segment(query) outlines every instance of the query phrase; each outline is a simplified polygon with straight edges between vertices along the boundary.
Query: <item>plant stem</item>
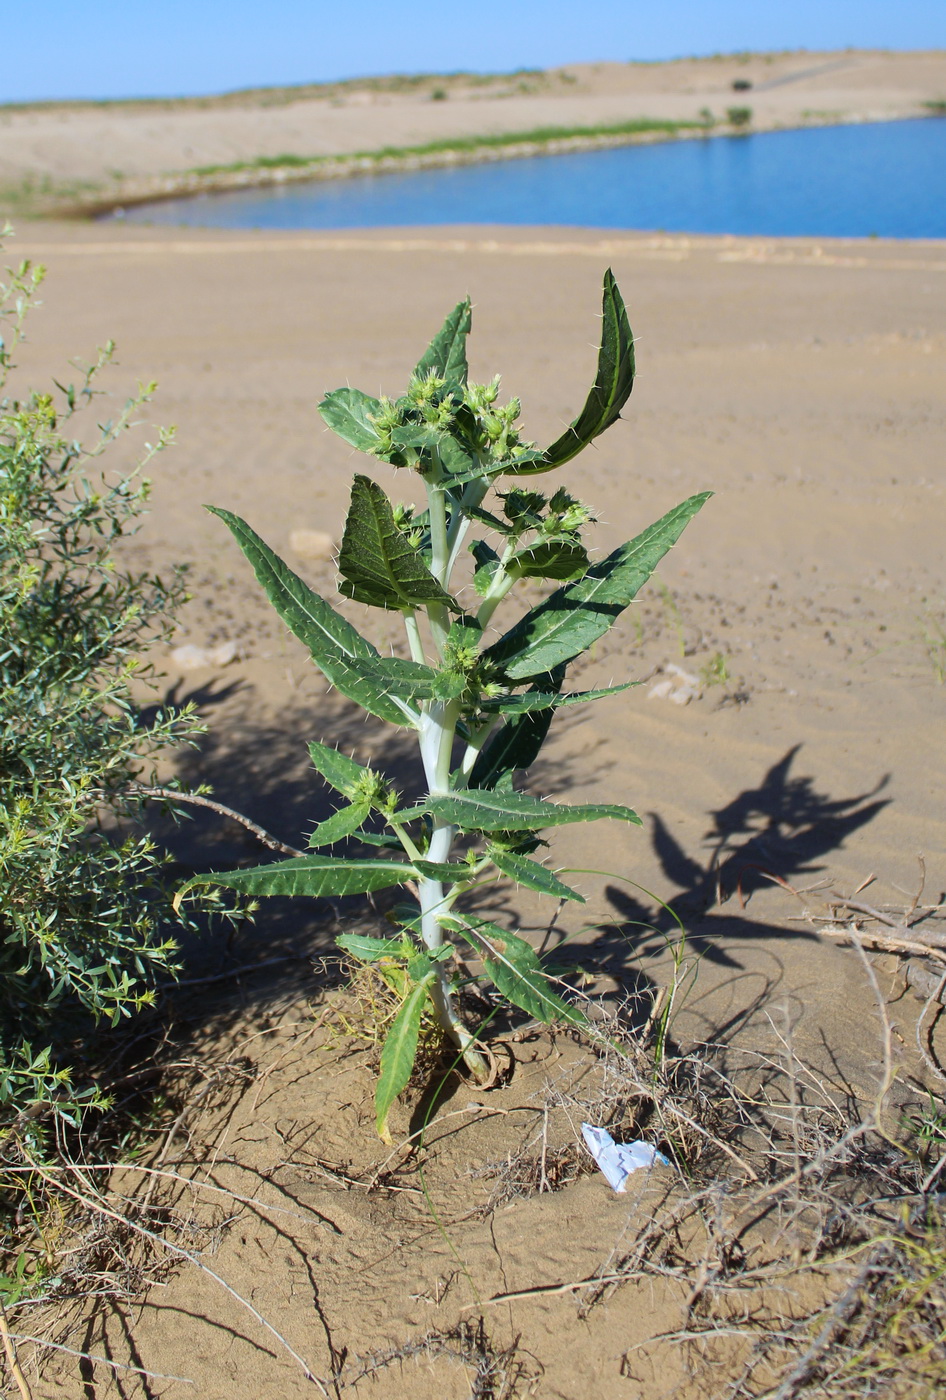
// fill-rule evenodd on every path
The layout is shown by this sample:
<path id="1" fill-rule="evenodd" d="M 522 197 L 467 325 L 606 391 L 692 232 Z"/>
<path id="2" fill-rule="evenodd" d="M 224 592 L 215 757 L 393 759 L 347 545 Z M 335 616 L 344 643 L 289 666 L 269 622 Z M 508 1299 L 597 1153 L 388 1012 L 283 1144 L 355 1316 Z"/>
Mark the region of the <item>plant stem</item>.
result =
<path id="1" fill-rule="evenodd" d="M 429 795 L 445 795 L 452 790 L 451 760 L 460 708 L 458 702 L 431 700 L 425 704 L 421 720 L 420 749 Z M 489 1067 L 475 1046 L 474 1038 L 462 1024 L 454 1004 L 448 974 L 443 964 L 437 964 L 435 981 L 431 987 L 431 997 L 441 1026 L 459 1048 L 468 1067 L 476 1080 L 482 1083 L 489 1078 Z M 428 477 L 427 488 L 431 543 L 431 572 L 446 590 L 456 552 L 448 538 L 445 493 L 437 480 Z M 434 952 L 443 945 L 444 938 L 441 920 L 446 904 L 442 881 L 421 878 L 418 884 L 422 937 L 427 948 Z M 448 863 L 455 830 L 450 823 L 434 818 L 427 853 L 428 861 Z M 449 626 L 448 612 L 443 605 L 429 604 L 427 609 L 432 635 L 441 657 Z M 410 622 L 405 614 L 412 654 L 416 657 Z M 461 535 L 460 527 L 454 520 L 453 546 Z"/>

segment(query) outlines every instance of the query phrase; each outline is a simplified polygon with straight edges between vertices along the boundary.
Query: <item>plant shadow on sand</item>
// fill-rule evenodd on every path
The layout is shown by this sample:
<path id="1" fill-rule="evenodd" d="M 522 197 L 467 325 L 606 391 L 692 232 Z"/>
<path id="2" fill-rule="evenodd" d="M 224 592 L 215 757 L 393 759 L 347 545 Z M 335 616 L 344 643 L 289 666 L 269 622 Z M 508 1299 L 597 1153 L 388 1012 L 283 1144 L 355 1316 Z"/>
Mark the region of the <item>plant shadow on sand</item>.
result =
<path id="1" fill-rule="evenodd" d="M 598 924 L 578 943 L 559 941 L 555 935 L 544 941 L 566 976 L 570 966 L 613 977 L 627 1006 L 648 1009 L 654 984 L 644 971 L 684 937 L 689 954 L 718 972 L 709 979 L 718 986 L 729 971 L 732 985 L 746 974 L 747 965 L 739 950 L 766 946 L 771 972 L 745 1005 L 736 1003 L 728 1020 L 706 1019 L 705 1038 L 718 1042 L 734 1034 L 750 1016 L 771 1001 L 788 958 L 804 944 L 814 949 L 820 940 L 812 930 L 788 927 L 749 912 L 750 897 L 777 885 L 793 896 L 799 876 L 815 880 L 806 890 L 822 889 L 830 883 L 823 860 L 881 812 L 891 799 L 877 798 L 889 779 L 882 777 L 871 791 L 839 800 L 819 791 L 814 778 L 791 773 L 801 745 L 793 746 L 765 773 L 757 786 L 744 789 L 723 807 L 710 813 L 712 823 L 704 839 L 705 851 L 693 856 L 683 848 L 658 814 L 650 813 L 652 846 L 664 877 L 681 891 L 661 902 L 609 883 L 603 892 L 616 917 Z"/>

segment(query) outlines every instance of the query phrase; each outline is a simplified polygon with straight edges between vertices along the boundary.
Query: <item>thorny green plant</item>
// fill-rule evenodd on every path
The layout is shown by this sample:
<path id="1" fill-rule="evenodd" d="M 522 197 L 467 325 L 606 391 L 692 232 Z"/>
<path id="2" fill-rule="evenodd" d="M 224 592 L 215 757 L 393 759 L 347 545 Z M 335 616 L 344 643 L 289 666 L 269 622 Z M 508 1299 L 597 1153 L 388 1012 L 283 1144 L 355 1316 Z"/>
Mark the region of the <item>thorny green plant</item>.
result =
<path id="1" fill-rule="evenodd" d="M 314 767 L 346 801 L 310 834 L 310 854 L 248 870 L 197 877 L 250 895 L 346 896 L 402 885 L 415 896 L 389 915 L 400 931 L 392 938 L 343 935 L 338 944 L 358 961 L 396 963 L 406 972 L 405 993 L 383 1047 L 376 1098 L 377 1128 L 386 1140 L 389 1108 L 410 1080 L 424 1010 L 429 1006 L 477 1081 L 488 1080 L 488 1061 L 456 1005 L 456 942 L 469 946 L 501 996 L 539 1021 L 581 1022 L 583 1014 L 554 991 L 533 949 L 521 936 L 462 909 L 460 900 L 503 875 L 554 900 L 583 902 L 583 897 L 535 858 L 543 828 L 601 819 L 641 824 L 635 812 L 623 804 L 556 804 L 516 790 L 513 778 L 536 761 L 557 708 L 626 690 L 631 682 L 581 693 L 563 691 L 568 667 L 613 626 L 710 493 L 694 495 L 610 555 L 593 563 L 581 538 L 592 512 L 562 486 L 549 496 L 534 488 L 533 478 L 565 465 L 617 420 L 634 384 L 633 340 L 620 290 L 608 270 L 603 289 L 603 329 L 595 382 L 579 417 L 544 451 L 520 437 L 518 399 L 499 405 L 499 377 L 487 384 L 470 384 L 465 346 L 472 316 L 468 299 L 454 307 L 413 371 L 405 395 L 393 401 L 346 387 L 327 394 L 319 409 L 329 428 L 375 461 L 418 473 L 426 492 L 426 510 L 392 504 L 380 485 L 366 474 L 356 474 L 339 556 L 340 592 L 349 600 L 402 613 L 411 660 L 385 656 L 289 568 L 240 517 L 210 506 L 230 529 L 272 604 L 331 684 L 374 716 L 416 733 L 426 789 L 423 799 L 406 807 L 385 776 L 318 741 L 308 744 Z M 496 610 L 516 587 L 536 580 L 558 586 L 492 642 L 486 635 Z M 473 556 L 472 588 L 460 599 L 454 575 L 465 547 Z M 368 855 L 337 855 L 330 848 L 353 839 L 375 849 Z M 472 539 L 474 526 L 492 536 Z"/>

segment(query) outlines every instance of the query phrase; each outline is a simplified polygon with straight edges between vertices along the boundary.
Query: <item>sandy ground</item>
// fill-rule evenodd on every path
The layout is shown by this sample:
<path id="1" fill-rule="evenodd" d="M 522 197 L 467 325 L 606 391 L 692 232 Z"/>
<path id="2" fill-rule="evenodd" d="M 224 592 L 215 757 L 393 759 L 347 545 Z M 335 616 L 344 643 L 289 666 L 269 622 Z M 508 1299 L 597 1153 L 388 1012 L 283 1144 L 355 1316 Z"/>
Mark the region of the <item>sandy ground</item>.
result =
<path id="1" fill-rule="evenodd" d="M 707 107 L 721 121 L 730 105 L 751 105 L 757 130 L 832 121 L 886 120 L 926 114 L 924 103 L 946 99 L 946 53 L 846 52 L 708 58 L 658 64 L 608 62 L 478 83 L 459 76 L 391 89 L 376 81 L 305 90 L 299 97 L 290 89 L 268 90 L 222 99 L 193 99 L 175 103 L 57 104 L 0 110 L 0 204 L 4 187 L 12 191 L 28 180 L 56 188 L 88 184 L 109 187 L 201 167 L 282 155 L 311 156 L 373 151 L 386 146 L 410 146 L 451 137 L 526 131 L 545 126 L 589 126 L 618 123 L 641 117 L 696 121 Z M 751 82 L 749 92 L 734 92 L 733 81 Z M 448 94 L 447 100 L 430 100 L 437 89 Z"/>
<path id="2" fill-rule="evenodd" d="M 874 904 L 905 904 L 925 852 L 930 904 L 946 886 L 946 827 L 939 762 L 946 691 L 946 572 L 942 558 L 946 347 L 946 248 L 944 244 L 656 238 L 544 229 L 272 236 L 33 224 L 20 229 L 13 248 L 49 264 L 45 301 L 20 360 L 33 383 L 114 336 L 120 359 L 109 386 L 158 377 L 157 421 L 177 424 L 179 444 L 155 463 L 153 509 L 132 556 L 156 565 L 191 562 L 194 594 L 178 639 L 202 645 L 235 639 L 240 657 L 228 668 L 168 677 L 178 696 L 195 693 L 212 726 L 204 757 L 187 771 L 291 842 L 327 807 L 299 754 L 305 737 L 328 738 L 399 766 L 403 751 L 328 695 L 300 648 L 267 618 L 236 547 L 202 501 L 239 511 L 281 552 L 294 528 L 340 531 L 355 457 L 323 429 L 315 407 L 323 391 L 343 383 L 395 393 L 446 310 L 468 291 L 475 302 L 471 371 L 521 395 L 528 433 L 547 442 L 579 408 L 592 374 L 602 271 L 614 267 L 638 338 L 639 378 L 623 422 L 565 471 L 572 489 L 598 510 L 598 545 L 610 548 L 698 489 L 717 493 L 659 570 L 659 581 L 582 670 L 582 682 L 635 676 L 649 683 L 560 722 L 532 790 L 631 803 L 646 817 L 643 831 L 600 824 L 555 834 L 553 864 L 601 872 L 576 876 L 589 898 L 566 949 L 602 996 L 670 976 L 657 897 L 678 907 L 701 970 L 673 1029 L 678 1044 L 725 1039 L 760 1050 L 791 1026 L 800 1054 L 869 1094 L 877 1056 L 875 1009 L 857 955 L 798 919 L 824 892 L 796 898 L 764 877 L 774 873 L 800 891 L 821 881 L 848 895 L 869 876 Z M 247 986 L 210 1027 L 189 1031 L 196 1059 L 248 1058 L 257 1081 L 226 1096 L 203 1141 L 231 1184 L 305 1217 L 248 1213 L 219 1235 L 209 1264 L 268 1315 L 320 1376 L 347 1349 L 349 1360 L 484 1316 L 496 1347 L 519 1339 L 537 1397 L 661 1396 L 679 1376 L 672 1359 L 631 1365 L 628 1350 L 678 1317 L 673 1289 L 623 1289 L 583 1320 L 574 1292 L 477 1309 L 477 1299 L 587 1277 L 612 1257 L 648 1202 L 612 1196 L 595 1176 L 470 1219 L 492 1190 L 474 1171 L 519 1143 L 533 1093 L 574 1066 L 568 1043 L 520 1045 L 516 1076 L 487 1102 L 507 1115 L 460 1114 L 436 1130 L 444 1145 L 427 1179 L 449 1247 L 409 1171 L 383 1200 L 325 1174 L 325 1162 L 356 1177 L 385 1159 L 372 1135 L 365 1073 L 325 1040 L 302 1040 L 321 992 L 318 978 L 301 974 Z M 83 1340 L 88 1350 L 197 1382 L 108 1380 L 104 1367 L 61 1373 L 57 1394 L 274 1398 L 316 1393 L 294 1362 L 208 1277 L 188 1269 Z M 470 1370 L 428 1353 L 351 1384 L 356 1395 L 466 1397 Z M 325 951 L 332 943 L 323 907 L 285 911 L 241 936 L 235 955 L 248 962 L 278 951 Z M 670 663 L 702 679 L 702 697 L 683 707 L 647 694 Z M 917 1004 L 881 959 L 908 1070 Z M 502 912 L 538 939 L 540 912 L 512 890 Z M 332 588 L 330 566 L 294 561 L 319 587 Z M 187 839 L 213 853 L 212 828 L 198 824 Z M 474 1096 L 463 1086 L 442 1111 L 462 1110 Z M 394 495 L 412 486 L 380 469 L 379 478 Z"/>

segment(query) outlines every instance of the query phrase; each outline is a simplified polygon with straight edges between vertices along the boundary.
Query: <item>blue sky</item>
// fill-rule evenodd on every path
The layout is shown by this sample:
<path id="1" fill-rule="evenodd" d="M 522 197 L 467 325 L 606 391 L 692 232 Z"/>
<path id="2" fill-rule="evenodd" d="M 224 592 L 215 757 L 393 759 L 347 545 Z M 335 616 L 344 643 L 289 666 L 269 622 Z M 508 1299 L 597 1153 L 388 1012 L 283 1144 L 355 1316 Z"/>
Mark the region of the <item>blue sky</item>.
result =
<path id="1" fill-rule="evenodd" d="M 45 98 L 174 95 L 393 72 L 494 71 L 605 59 L 648 59 L 753 49 L 880 47 L 900 49 L 946 47 L 946 0 L 703 0 L 470 0 L 458 5 L 385 0 L 185 0 L 84 0 L 5 0 L 2 28 L 4 59 L 0 75 L 0 101 L 25 101 Z"/>

